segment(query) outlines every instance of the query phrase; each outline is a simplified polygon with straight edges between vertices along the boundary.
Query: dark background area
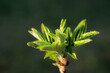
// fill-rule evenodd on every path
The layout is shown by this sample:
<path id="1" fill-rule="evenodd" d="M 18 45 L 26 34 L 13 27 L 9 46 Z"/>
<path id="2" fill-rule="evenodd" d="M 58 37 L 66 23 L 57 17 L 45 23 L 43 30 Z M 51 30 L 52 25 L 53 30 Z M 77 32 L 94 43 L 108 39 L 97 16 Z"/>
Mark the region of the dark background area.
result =
<path id="1" fill-rule="evenodd" d="M 92 30 L 96 30 L 100 32 L 100 34 L 92 38 L 94 40 L 93 41 L 89 43 L 76 48 L 74 48 L 78 58 L 78 60 L 75 60 L 70 57 L 68 57 L 70 64 L 67 68 L 67 73 L 110 73 L 110 46 L 109 48 L 110 42 L 110 15 L 110 0 L 0 0 L 0 73 L 59 73 L 59 71 L 57 67 L 52 66 L 52 64 L 50 63 L 54 62 L 48 59 L 44 60 L 43 59 L 45 53 L 33 48 L 26 45 L 27 42 L 35 40 L 37 40 L 27 32 L 32 27 L 36 28 L 37 30 L 41 31 L 40 27 L 42 22 L 48 27 L 53 30 L 59 27 L 60 21 L 63 17 L 67 19 L 67 26 L 71 27 L 73 32 L 74 29 L 81 20 L 86 18 L 87 20 L 88 27 L 88 31 Z"/>

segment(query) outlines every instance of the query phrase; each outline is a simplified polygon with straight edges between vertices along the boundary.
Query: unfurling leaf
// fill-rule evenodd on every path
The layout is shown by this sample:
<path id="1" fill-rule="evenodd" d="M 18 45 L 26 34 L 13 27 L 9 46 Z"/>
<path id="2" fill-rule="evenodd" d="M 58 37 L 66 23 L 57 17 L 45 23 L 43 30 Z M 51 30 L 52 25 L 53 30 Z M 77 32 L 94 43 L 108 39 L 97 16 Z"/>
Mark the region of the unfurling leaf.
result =
<path id="1" fill-rule="evenodd" d="M 49 45 L 51 45 L 51 43 L 45 41 L 41 41 L 37 40 L 39 41 L 34 41 L 34 43 L 40 46 Z"/>
<path id="2" fill-rule="evenodd" d="M 75 29 L 72 36 L 72 40 L 75 41 L 79 40 L 81 35 L 83 35 L 83 33 L 85 33 L 87 28 L 86 19 L 85 19 L 81 21 Z"/>
<path id="3" fill-rule="evenodd" d="M 58 56 L 57 58 L 58 54 L 56 51 L 47 51 L 45 56 L 44 58 L 45 60 L 48 56 L 50 59 L 57 61 L 55 60 L 58 60 Z"/>
<path id="4" fill-rule="evenodd" d="M 51 65 L 58 66 L 58 64 L 56 63 L 51 63 L 53 64 Z"/>
<path id="5" fill-rule="evenodd" d="M 28 42 L 27 45 L 32 47 L 37 48 L 38 46 L 38 45 L 32 42 Z"/>
<path id="6" fill-rule="evenodd" d="M 45 26 L 44 25 L 43 23 L 41 26 L 42 31 L 45 41 L 50 41 L 50 39 L 48 33 L 50 33 L 49 29 Z"/>
<path id="7" fill-rule="evenodd" d="M 78 46 L 85 44 L 92 41 L 91 39 L 84 39 L 86 40 L 75 41 L 74 45 L 75 47 Z"/>
<path id="8" fill-rule="evenodd" d="M 72 48 L 68 48 L 67 52 L 72 58 L 77 59 L 77 57 L 73 49 Z"/>
<path id="9" fill-rule="evenodd" d="M 65 31 L 66 19 L 62 19 L 60 25 L 60 31 L 63 32 Z"/>
<path id="10" fill-rule="evenodd" d="M 55 34 L 51 33 L 48 33 L 49 36 L 55 40 L 58 38 Z"/>
<path id="11" fill-rule="evenodd" d="M 62 43 L 66 40 L 66 34 L 59 31 L 60 30 L 55 30 L 57 38 L 58 36 L 61 44 Z"/>
<path id="12" fill-rule="evenodd" d="M 72 42 L 72 38 L 71 40 L 72 35 L 71 28 L 69 27 L 67 27 L 66 32 L 66 39 L 69 47 L 70 46 Z"/>
<path id="13" fill-rule="evenodd" d="M 44 40 L 42 34 L 35 29 L 34 28 L 30 28 L 33 29 L 31 31 L 29 30 L 28 32 L 33 35 L 36 39 L 40 40 Z"/>
<path id="14" fill-rule="evenodd" d="M 40 51 L 55 51 L 52 49 L 52 45 L 44 45 L 42 46 L 41 46 L 36 47 L 40 49 Z"/>
<path id="15" fill-rule="evenodd" d="M 85 39 L 91 38 L 92 37 L 100 33 L 96 31 L 89 31 L 91 32 L 84 33 L 80 38 L 80 40 Z"/>

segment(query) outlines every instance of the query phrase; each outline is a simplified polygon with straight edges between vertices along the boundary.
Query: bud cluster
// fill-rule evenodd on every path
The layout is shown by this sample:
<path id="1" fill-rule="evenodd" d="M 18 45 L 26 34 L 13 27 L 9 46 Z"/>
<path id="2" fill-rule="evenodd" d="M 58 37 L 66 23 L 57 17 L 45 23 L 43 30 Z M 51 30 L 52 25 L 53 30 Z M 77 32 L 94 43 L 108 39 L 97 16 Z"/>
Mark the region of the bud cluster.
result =
<path id="1" fill-rule="evenodd" d="M 61 73 L 65 73 L 66 71 L 66 67 L 68 64 L 68 62 L 66 58 L 61 58 L 60 60 L 56 61 L 58 67 Z"/>

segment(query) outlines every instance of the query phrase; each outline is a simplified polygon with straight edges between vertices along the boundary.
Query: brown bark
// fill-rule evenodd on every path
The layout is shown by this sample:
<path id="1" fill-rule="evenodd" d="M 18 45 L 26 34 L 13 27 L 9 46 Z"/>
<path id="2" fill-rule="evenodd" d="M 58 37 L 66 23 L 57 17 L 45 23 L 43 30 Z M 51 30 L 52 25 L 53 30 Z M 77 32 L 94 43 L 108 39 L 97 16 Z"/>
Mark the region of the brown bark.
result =
<path id="1" fill-rule="evenodd" d="M 60 73 L 65 73 L 66 71 L 67 62 L 68 62 L 66 58 L 62 58 L 61 60 L 56 61 L 58 67 L 60 71 Z"/>

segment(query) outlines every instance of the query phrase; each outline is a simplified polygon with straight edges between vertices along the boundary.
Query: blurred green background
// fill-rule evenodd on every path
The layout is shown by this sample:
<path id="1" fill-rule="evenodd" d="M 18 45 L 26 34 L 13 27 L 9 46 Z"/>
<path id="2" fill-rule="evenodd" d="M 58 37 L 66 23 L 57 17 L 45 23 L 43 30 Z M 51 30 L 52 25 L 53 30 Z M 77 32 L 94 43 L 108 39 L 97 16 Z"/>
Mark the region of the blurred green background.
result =
<path id="1" fill-rule="evenodd" d="M 92 30 L 96 30 L 100 32 L 100 34 L 92 38 L 94 40 L 93 41 L 89 43 L 76 48 L 74 48 L 78 58 L 78 60 L 75 60 L 70 57 L 68 57 L 69 62 L 70 60 L 70 64 L 67 68 L 67 73 L 110 73 L 110 47 L 109 49 L 110 41 L 110 14 L 110 0 L 0 0 L 0 73 L 59 73 L 59 72 L 58 68 L 51 65 L 52 61 L 48 59 L 44 60 L 43 59 L 45 53 L 33 48 L 26 45 L 27 42 L 30 41 L 37 40 L 29 34 L 28 31 L 32 26 L 40 31 L 40 27 L 42 22 L 43 23 L 48 27 L 53 30 L 59 27 L 60 21 L 63 17 L 67 19 L 67 26 L 71 27 L 73 32 L 74 29 L 81 20 L 86 18 L 87 20 L 88 27 L 88 31 Z"/>

